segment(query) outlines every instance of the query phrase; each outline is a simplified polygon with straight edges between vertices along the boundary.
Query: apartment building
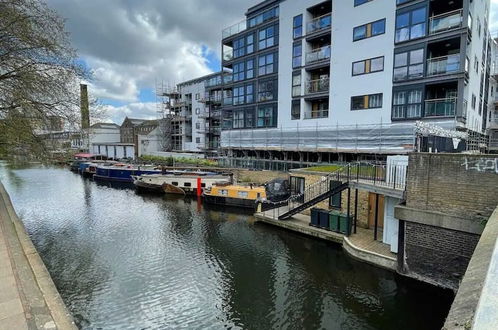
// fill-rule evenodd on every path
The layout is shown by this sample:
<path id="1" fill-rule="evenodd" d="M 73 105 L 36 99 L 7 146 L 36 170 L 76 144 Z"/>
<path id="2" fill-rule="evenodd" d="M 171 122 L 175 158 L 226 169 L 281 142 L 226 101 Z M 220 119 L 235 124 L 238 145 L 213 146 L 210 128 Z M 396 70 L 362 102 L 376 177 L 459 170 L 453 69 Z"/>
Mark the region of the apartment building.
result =
<path id="1" fill-rule="evenodd" d="M 327 161 L 339 159 L 368 158 L 412 151 L 415 147 L 415 123 L 420 120 L 443 130 L 481 133 L 485 132 L 488 117 L 492 53 L 492 41 L 488 28 L 490 0 L 351 0 L 331 1 L 309 0 L 266 0 L 247 10 L 245 20 L 224 30 L 222 42 L 222 69 L 232 73 L 232 81 L 223 85 L 223 119 L 221 145 L 226 155 L 243 158 L 251 157 L 290 161 Z M 453 149 L 465 150 L 465 140 Z"/>
<path id="2" fill-rule="evenodd" d="M 491 75 L 492 79 L 490 81 L 489 96 L 488 119 L 487 124 L 489 143 L 489 148 L 490 152 L 494 153 L 498 153 L 498 85 L 498 31 L 496 31 L 492 41 L 490 44 L 491 50 L 491 56 L 492 60 L 491 69 Z"/>
<path id="3" fill-rule="evenodd" d="M 169 119 L 171 123 L 168 132 L 163 133 L 170 137 L 171 144 L 167 151 L 183 152 L 204 153 L 208 155 L 216 155 L 219 148 L 221 128 L 221 108 L 223 99 L 222 94 L 222 87 L 225 79 L 229 81 L 232 77 L 231 73 L 227 74 L 222 72 L 218 72 L 191 80 L 177 84 L 172 90 L 159 93 L 167 99 L 164 102 L 164 117 Z"/>

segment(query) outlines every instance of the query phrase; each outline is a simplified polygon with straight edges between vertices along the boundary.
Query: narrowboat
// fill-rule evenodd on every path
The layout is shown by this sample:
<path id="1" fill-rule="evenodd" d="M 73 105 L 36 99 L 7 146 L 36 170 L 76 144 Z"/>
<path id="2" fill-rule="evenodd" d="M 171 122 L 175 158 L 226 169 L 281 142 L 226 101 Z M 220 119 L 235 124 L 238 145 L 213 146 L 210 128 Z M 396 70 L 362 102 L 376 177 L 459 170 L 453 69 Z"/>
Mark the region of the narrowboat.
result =
<path id="1" fill-rule="evenodd" d="M 97 181 L 115 181 L 120 182 L 133 183 L 134 180 L 132 176 L 139 176 L 145 174 L 160 174 L 163 172 L 155 166 L 142 165 L 144 166 L 137 166 L 129 164 L 122 164 L 118 163 L 110 166 L 97 166 L 93 178 Z"/>
<path id="2" fill-rule="evenodd" d="M 74 155 L 74 159 L 71 163 L 70 166 L 70 170 L 74 172 L 80 172 L 80 167 L 82 163 L 86 163 L 90 161 L 99 160 L 103 160 L 107 159 L 107 157 L 103 155 L 96 155 L 88 153 L 79 153 Z"/>
<path id="3" fill-rule="evenodd" d="M 180 194 L 197 194 L 198 185 L 200 182 L 201 189 L 201 193 L 205 190 L 211 188 L 214 184 L 221 183 L 228 183 L 232 180 L 230 176 L 222 175 L 212 172 L 194 172 L 174 171 L 173 173 L 167 174 L 145 174 L 138 176 L 133 176 L 134 180 L 134 184 L 137 192 L 175 193 Z"/>
<path id="4" fill-rule="evenodd" d="M 260 201 L 266 200 L 266 190 L 264 186 L 242 185 L 213 185 L 210 189 L 206 189 L 203 195 L 206 203 L 231 206 L 235 206 L 253 209 L 256 209 L 257 202 Z"/>

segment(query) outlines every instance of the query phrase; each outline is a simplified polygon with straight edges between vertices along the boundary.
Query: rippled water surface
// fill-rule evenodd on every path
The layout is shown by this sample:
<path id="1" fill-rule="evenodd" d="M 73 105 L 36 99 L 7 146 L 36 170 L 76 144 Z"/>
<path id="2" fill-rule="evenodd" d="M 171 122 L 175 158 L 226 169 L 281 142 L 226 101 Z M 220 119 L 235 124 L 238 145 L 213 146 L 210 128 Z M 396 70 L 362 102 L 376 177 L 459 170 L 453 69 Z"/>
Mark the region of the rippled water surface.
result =
<path id="1" fill-rule="evenodd" d="M 136 195 L 133 190 L 109 188 L 82 178 L 66 169 L 35 166 L 20 168 L 0 163 L 0 177 L 63 298 L 81 329 L 218 329 L 222 328 L 273 329 L 437 329 L 441 327 L 452 300 L 451 293 L 401 278 L 394 274 L 353 260 L 343 253 L 340 247 L 260 224 L 254 224 L 252 216 L 231 210 L 209 209 L 196 200 Z"/>

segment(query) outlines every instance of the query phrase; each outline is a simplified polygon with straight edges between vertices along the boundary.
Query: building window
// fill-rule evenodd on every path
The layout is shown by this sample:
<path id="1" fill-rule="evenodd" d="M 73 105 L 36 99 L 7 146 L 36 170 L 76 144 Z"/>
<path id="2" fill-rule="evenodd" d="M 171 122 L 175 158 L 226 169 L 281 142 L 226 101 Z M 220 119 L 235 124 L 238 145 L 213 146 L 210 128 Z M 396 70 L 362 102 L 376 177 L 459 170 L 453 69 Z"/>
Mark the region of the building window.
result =
<path id="1" fill-rule="evenodd" d="M 300 42 L 293 45 L 293 54 L 292 67 L 295 68 L 300 67 L 302 62 L 302 43 Z"/>
<path id="2" fill-rule="evenodd" d="M 200 124 L 198 121 L 196 124 L 196 129 L 200 129 Z"/>
<path id="3" fill-rule="evenodd" d="M 201 138 L 200 137 L 196 137 L 196 142 L 197 144 L 201 143 Z"/>
<path id="4" fill-rule="evenodd" d="M 298 73 L 294 73 L 292 77 L 292 97 L 300 96 L 301 94 L 301 77 L 302 77 L 300 72 L 296 72 Z"/>
<path id="5" fill-rule="evenodd" d="M 274 26 L 269 26 L 269 27 L 259 30 L 259 39 L 258 49 L 261 50 L 270 47 L 274 46 L 276 44 L 275 40 L 276 36 L 275 37 L 276 27 Z"/>
<path id="6" fill-rule="evenodd" d="M 353 30 L 353 41 L 356 41 L 375 36 L 385 33 L 385 19 L 383 19 L 356 27 Z"/>
<path id="7" fill-rule="evenodd" d="M 248 84 L 246 85 L 234 87 L 233 92 L 233 105 L 238 105 L 248 103 L 253 103 L 254 101 L 254 93 L 253 84 Z"/>
<path id="8" fill-rule="evenodd" d="M 395 42 L 401 42 L 418 38 L 422 37 L 426 35 L 426 11 L 427 11 L 426 7 L 422 7 L 406 12 L 396 15 L 396 23 Z"/>
<path id="9" fill-rule="evenodd" d="M 270 9 L 263 13 L 249 19 L 248 22 L 248 27 L 250 28 L 260 24 L 273 18 L 279 16 L 279 9 L 280 8 L 277 7 Z"/>
<path id="10" fill-rule="evenodd" d="M 245 73 L 246 79 L 250 79 L 254 78 L 254 59 L 249 59 L 251 60 L 246 61 L 246 75 Z"/>
<path id="11" fill-rule="evenodd" d="M 379 72 L 384 70 L 384 56 L 380 57 L 378 57 L 355 62 L 353 62 L 352 67 L 352 74 L 353 76 L 365 74 L 370 73 Z"/>
<path id="12" fill-rule="evenodd" d="M 478 74 L 479 68 L 479 61 L 477 56 L 475 56 L 474 63 L 474 68 L 476 73 Z"/>
<path id="13" fill-rule="evenodd" d="M 200 108 L 196 108 L 195 112 L 197 115 L 200 114 Z"/>
<path id="14" fill-rule="evenodd" d="M 274 107 L 272 106 L 263 106 L 258 108 L 257 113 L 258 113 L 257 120 L 257 127 L 261 128 L 262 127 L 273 127 L 276 122 L 274 112 Z"/>
<path id="15" fill-rule="evenodd" d="M 241 62 L 239 63 L 235 63 L 233 66 L 233 81 L 240 81 L 245 79 L 245 62 Z"/>
<path id="16" fill-rule="evenodd" d="M 196 93 L 195 96 L 195 100 L 199 100 L 200 98 L 200 93 Z"/>
<path id="17" fill-rule="evenodd" d="M 260 82 L 258 84 L 258 101 L 262 102 L 267 101 L 273 100 L 274 99 L 275 81 L 273 80 L 268 80 L 270 81 L 266 81 Z"/>
<path id="18" fill-rule="evenodd" d="M 417 90 L 399 91 L 393 93 L 393 99 L 392 118 L 395 119 L 414 118 L 421 117 L 422 103 L 422 90 L 416 89 Z"/>
<path id="19" fill-rule="evenodd" d="M 298 38 L 302 36 L 303 34 L 303 14 L 296 16 L 293 19 L 293 38 Z"/>
<path id="20" fill-rule="evenodd" d="M 254 127 L 254 108 L 247 108 L 245 112 L 245 126 L 246 128 L 250 128 Z"/>
<path id="21" fill-rule="evenodd" d="M 475 109 L 476 107 L 476 95 L 474 94 L 472 94 L 471 105 L 472 109 Z"/>
<path id="22" fill-rule="evenodd" d="M 273 73 L 274 71 L 274 59 L 275 57 L 273 53 L 269 54 L 265 55 L 259 56 L 258 63 L 258 75 L 260 76 Z"/>
<path id="23" fill-rule="evenodd" d="M 245 55 L 245 49 L 246 51 L 245 44 L 245 37 L 241 37 L 243 38 L 236 39 L 233 44 L 233 57 L 235 58 L 240 57 Z"/>
<path id="24" fill-rule="evenodd" d="M 292 101 L 291 114 L 291 120 L 299 120 L 300 118 L 301 109 L 300 104 L 300 100 L 294 100 Z"/>
<path id="25" fill-rule="evenodd" d="M 351 110 L 361 110 L 368 109 L 381 108 L 382 106 L 382 101 L 383 95 L 384 94 L 380 93 L 379 94 L 375 94 L 356 96 L 351 97 Z"/>
<path id="26" fill-rule="evenodd" d="M 233 112 L 233 128 L 244 128 L 244 110 L 238 110 Z"/>
<path id="27" fill-rule="evenodd" d="M 354 0 L 354 5 L 355 7 L 366 3 L 374 0 Z"/>
<path id="28" fill-rule="evenodd" d="M 254 34 L 249 34 L 251 35 L 246 36 L 246 54 L 250 54 L 254 52 Z"/>
<path id="29" fill-rule="evenodd" d="M 401 53 L 395 54 L 394 63 L 394 81 L 398 81 L 417 78 L 423 77 L 424 73 L 423 65 L 424 57 L 424 49 L 418 49 L 410 51 Z"/>

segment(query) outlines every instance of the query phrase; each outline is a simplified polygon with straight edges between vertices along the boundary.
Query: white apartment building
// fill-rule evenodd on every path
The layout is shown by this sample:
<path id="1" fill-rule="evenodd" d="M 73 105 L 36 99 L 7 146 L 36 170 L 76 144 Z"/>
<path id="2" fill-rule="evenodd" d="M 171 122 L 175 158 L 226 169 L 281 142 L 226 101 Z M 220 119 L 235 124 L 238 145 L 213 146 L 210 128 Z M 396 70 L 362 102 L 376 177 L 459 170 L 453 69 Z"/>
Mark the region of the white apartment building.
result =
<path id="1" fill-rule="evenodd" d="M 248 9 L 245 20 L 224 30 L 222 42 L 222 69 L 232 72 L 232 81 L 223 85 L 223 129 L 221 135 L 221 147 L 228 156 L 244 158 L 250 157 L 290 161 L 320 161 L 375 157 L 409 152 L 415 149 L 416 140 L 424 148 L 430 147 L 444 151 L 460 151 L 466 148 L 465 140 L 455 146 L 451 138 L 415 139 L 415 122 L 422 121 L 450 132 L 455 131 L 485 133 L 489 107 L 494 101 L 489 97 L 492 75 L 492 40 L 488 28 L 490 0 L 337 0 L 333 1 L 311 0 L 266 0 Z"/>

